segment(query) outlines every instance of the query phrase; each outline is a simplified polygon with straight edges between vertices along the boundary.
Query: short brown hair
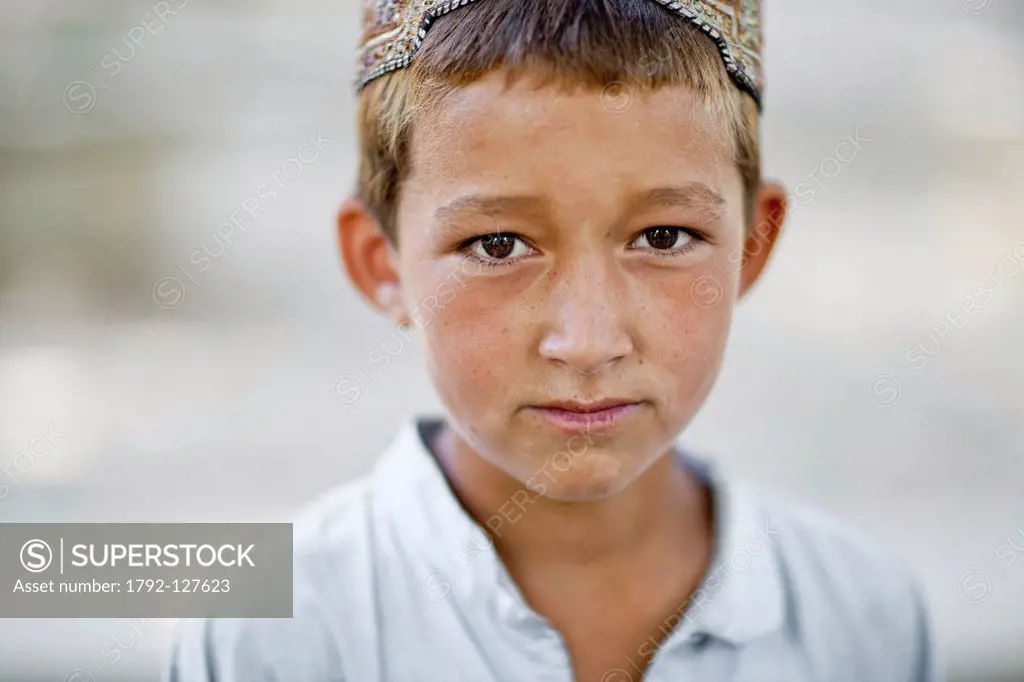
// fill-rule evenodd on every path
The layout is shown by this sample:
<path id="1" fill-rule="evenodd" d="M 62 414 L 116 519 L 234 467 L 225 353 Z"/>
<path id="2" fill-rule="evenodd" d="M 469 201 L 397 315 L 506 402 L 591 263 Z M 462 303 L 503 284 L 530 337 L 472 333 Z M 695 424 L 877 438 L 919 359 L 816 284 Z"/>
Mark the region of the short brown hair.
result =
<path id="1" fill-rule="evenodd" d="M 694 27 L 651 0 L 545 0 L 533 3 L 516 0 L 484 0 L 464 6 L 434 22 L 410 67 L 386 74 L 372 81 L 360 92 L 358 108 L 360 159 L 356 193 L 377 220 L 384 233 L 397 245 L 396 213 L 401 183 L 408 174 L 410 141 L 416 120 L 439 105 L 447 94 L 504 67 L 510 82 L 527 73 L 541 78 L 541 82 L 602 91 L 617 84 L 651 90 L 667 85 L 687 85 L 730 126 L 735 159 L 743 181 L 747 225 L 751 224 L 754 199 L 760 180 L 757 107 L 752 97 L 739 89 L 728 76 L 715 43 Z"/>

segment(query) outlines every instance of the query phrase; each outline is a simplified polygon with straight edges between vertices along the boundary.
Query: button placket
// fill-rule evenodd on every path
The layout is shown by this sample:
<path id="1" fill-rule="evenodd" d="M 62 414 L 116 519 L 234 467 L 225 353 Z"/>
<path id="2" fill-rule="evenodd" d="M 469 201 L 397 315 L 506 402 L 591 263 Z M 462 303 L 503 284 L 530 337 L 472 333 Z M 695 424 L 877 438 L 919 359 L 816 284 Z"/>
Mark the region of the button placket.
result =
<path id="1" fill-rule="evenodd" d="M 573 682 L 569 653 L 560 634 L 544 617 L 537 613 L 526 603 L 509 577 L 503 573 L 503 579 L 499 579 L 493 601 L 496 616 L 509 636 L 508 643 L 515 656 L 522 657 L 524 651 L 537 668 L 531 679 L 549 682 Z"/>

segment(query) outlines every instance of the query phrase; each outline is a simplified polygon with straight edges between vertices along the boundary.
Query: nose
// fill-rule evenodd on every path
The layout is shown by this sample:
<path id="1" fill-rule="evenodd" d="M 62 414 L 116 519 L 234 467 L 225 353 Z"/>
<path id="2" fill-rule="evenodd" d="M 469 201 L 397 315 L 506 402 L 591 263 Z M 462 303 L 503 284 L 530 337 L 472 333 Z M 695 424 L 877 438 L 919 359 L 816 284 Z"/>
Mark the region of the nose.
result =
<path id="1" fill-rule="evenodd" d="M 614 263 L 606 262 L 597 253 L 575 261 L 573 266 L 552 277 L 553 285 L 548 297 L 549 321 L 540 345 L 540 356 L 550 361 L 568 366 L 583 374 L 595 373 L 630 355 L 634 348 L 628 324 L 628 297 L 625 291 L 626 284 L 619 276 Z"/>

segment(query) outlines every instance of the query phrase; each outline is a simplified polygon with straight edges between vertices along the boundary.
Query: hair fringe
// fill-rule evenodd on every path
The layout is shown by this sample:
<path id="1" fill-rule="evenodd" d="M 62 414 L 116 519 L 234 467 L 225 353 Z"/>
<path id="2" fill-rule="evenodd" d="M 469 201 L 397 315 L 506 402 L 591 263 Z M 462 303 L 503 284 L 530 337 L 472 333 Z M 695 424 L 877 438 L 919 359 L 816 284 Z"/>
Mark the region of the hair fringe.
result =
<path id="1" fill-rule="evenodd" d="M 358 117 L 360 161 L 356 192 L 376 218 L 383 232 L 397 244 L 396 211 L 401 183 L 408 174 L 409 144 L 416 121 L 438 109 L 452 91 L 470 84 L 496 70 L 505 69 L 508 87 L 525 76 L 536 80 L 538 85 L 601 90 L 610 83 L 623 82 L 647 91 L 666 86 L 685 86 L 696 93 L 699 104 L 730 127 L 736 163 L 743 178 L 747 224 L 752 221 L 754 199 L 760 181 L 759 116 L 754 99 L 736 87 L 727 73 L 714 43 L 694 27 L 651 0 L 550 0 L 529 4 L 518 0 L 480 0 L 434 22 L 411 66 L 380 76 L 365 86 L 359 96 Z"/>

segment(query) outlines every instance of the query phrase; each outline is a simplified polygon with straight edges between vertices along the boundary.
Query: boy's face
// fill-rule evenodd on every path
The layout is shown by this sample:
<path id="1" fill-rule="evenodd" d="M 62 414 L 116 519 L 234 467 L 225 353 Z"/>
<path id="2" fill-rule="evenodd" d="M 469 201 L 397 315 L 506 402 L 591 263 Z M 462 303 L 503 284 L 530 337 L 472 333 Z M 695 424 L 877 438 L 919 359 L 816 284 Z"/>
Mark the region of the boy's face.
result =
<path id="1" fill-rule="evenodd" d="M 390 256 L 398 286 L 399 310 L 423 330 L 430 372 L 457 436 L 493 465 L 550 497 L 566 500 L 595 498 L 622 490 L 662 454 L 698 411 L 717 378 L 737 297 L 755 279 L 777 232 L 758 231 L 760 256 L 746 266 L 743 189 L 726 126 L 693 106 L 695 100 L 686 88 L 664 88 L 609 111 L 598 92 L 582 90 L 570 94 L 521 82 L 505 91 L 503 74 L 494 74 L 451 95 L 434 118 L 419 121 L 411 146 L 412 172 L 403 185 L 398 213 L 398 251 Z"/>

